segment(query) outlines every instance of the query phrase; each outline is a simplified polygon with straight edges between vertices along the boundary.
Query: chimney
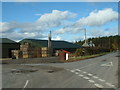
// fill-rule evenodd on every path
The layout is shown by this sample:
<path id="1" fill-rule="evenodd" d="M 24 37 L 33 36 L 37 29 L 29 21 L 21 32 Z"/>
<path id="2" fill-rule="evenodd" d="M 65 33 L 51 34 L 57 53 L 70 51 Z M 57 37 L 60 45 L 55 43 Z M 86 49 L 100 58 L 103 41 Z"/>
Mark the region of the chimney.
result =
<path id="1" fill-rule="evenodd" d="M 86 28 L 84 29 L 85 31 L 85 43 L 81 46 L 85 47 L 89 47 L 88 42 L 86 36 Z"/>
<path id="2" fill-rule="evenodd" d="M 52 47 L 51 34 L 51 30 L 50 33 L 48 35 L 48 56 L 52 56 Z"/>

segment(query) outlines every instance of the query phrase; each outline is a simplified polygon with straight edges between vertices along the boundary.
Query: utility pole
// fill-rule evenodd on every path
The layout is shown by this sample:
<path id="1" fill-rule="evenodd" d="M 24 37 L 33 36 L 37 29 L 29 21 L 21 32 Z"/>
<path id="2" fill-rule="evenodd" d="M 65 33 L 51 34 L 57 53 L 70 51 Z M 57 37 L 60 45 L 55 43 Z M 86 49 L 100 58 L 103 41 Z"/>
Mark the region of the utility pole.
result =
<path id="1" fill-rule="evenodd" d="M 50 33 L 48 35 L 48 56 L 52 56 L 52 47 L 51 34 L 51 30 Z"/>
<path id="2" fill-rule="evenodd" d="M 85 43 L 87 43 L 86 38 L 86 28 L 84 29 L 85 31 Z"/>
<path id="3" fill-rule="evenodd" d="M 81 46 L 88 47 L 89 46 L 87 42 L 86 33 L 86 28 L 84 28 L 85 36 L 85 43 Z"/>
<path id="4" fill-rule="evenodd" d="M 110 40 L 110 36 L 109 39 L 109 49 L 111 49 Z"/>

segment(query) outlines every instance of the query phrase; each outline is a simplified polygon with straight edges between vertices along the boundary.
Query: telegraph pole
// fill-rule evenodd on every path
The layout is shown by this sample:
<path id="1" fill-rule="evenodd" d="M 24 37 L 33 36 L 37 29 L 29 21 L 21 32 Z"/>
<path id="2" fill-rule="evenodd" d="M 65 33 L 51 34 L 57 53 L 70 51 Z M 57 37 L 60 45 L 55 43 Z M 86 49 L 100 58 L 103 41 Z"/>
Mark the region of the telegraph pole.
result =
<path id="1" fill-rule="evenodd" d="M 89 46 L 87 42 L 86 33 L 86 28 L 84 28 L 85 36 L 85 43 L 81 46 L 88 47 Z"/>
<path id="2" fill-rule="evenodd" d="M 86 38 L 86 28 L 84 29 L 85 31 L 85 43 L 87 43 Z"/>
<path id="3" fill-rule="evenodd" d="M 51 30 L 50 33 L 48 35 L 48 56 L 52 56 L 52 47 L 51 34 Z"/>
<path id="4" fill-rule="evenodd" d="M 110 40 L 110 36 L 109 39 L 109 49 L 111 49 Z"/>

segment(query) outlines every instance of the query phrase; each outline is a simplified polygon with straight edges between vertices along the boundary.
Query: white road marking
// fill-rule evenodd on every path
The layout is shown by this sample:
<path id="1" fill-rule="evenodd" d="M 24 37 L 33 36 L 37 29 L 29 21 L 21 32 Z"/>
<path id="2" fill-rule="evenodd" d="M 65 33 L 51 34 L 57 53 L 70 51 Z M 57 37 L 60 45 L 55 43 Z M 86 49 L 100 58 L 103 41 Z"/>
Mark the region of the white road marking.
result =
<path id="1" fill-rule="evenodd" d="M 113 63 L 111 62 L 112 67 L 113 65 Z"/>
<path id="2" fill-rule="evenodd" d="M 85 77 L 82 78 L 86 79 L 90 79 L 91 78 Z"/>
<path id="3" fill-rule="evenodd" d="M 78 72 L 75 72 L 75 70 L 77 70 L 77 71 L 82 71 L 82 70 L 79 69 L 75 69 L 75 70 L 70 70 L 71 72 L 75 72 L 75 74 L 79 74 L 78 76 L 83 77 L 84 79 L 88 79 L 88 80 L 90 83 L 95 83 L 94 85 L 95 85 L 96 87 L 98 87 L 98 88 L 104 88 L 105 87 L 99 84 L 96 83 L 96 84 L 94 80 L 92 80 L 89 77 L 84 77 L 84 75 L 80 74 Z M 109 82 L 105 83 L 107 85 L 111 87 L 115 87 L 116 86 L 110 83 L 108 83 Z M 96 79 L 98 78 L 100 78 L 96 76 L 93 76 L 93 74 L 89 73 L 87 75 L 91 76 Z M 105 80 L 102 79 L 98 79 L 99 81 L 101 81 L 101 82 L 105 82 Z M 27 85 L 29 81 L 27 80 L 25 86 L 24 86 L 24 89 Z M 87 73 L 87 72 L 83 71 L 83 73 Z M 66 69 L 69 70 L 69 69 Z M 89 79 L 90 79 L 90 80 Z"/>
<path id="4" fill-rule="evenodd" d="M 109 63 L 101 64 L 101 66 L 113 66 L 113 63 L 111 62 L 107 62 Z"/>
<path id="5" fill-rule="evenodd" d="M 88 73 L 84 71 L 83 73 Z"/>
<path id="6" fill-rule="evenodd" d="M 113 87 L 115 87 L 115 85 L 110 85 Z"/>
<path id="7" fill-rule="evenodd" d="M 95 86 L 99 88 L 103 88 L 103 86 L 99 84 L 94 84 Z"/>
<path id="8" fill-rule="evenodd" d="M 102 79 L 98 79 L 99 81 L 104 82 L 106 81 Z"/>
<path id="9" fill-rule="evenodd" d="M 71 70 L 71 72 L 76 72 L 73 70 Z"/>
<path id="10" fill-rule="evenodd" d="M 80 74 L 76 72 L 75 74 Z"/>
<path id="11" fill-rule="evenodd" d="M 87 75 L 92 76 L 94 75 L 89 73 L 89 74 Z"/>
<path id="12" fill-rule="evenodd" d="M 87 80 L 91 83 L 94 83 L 96 81 L 92 80 Z"/>
<path id="13" fill-rule="evenodd" d="M 79 72 L 76 72 L 74 71 L 77 70 L 75 71 L 82 71 L 84 74 L 88 72 L 83 71 L 79 69 L 78 69 L 73 70 L 70 70 L 71 72 L 75 72 L 75 73 L 76 74 L 80 74 L 78 76 L 83 77 L 85 79 L 89 79 L 87 80 L 91 83 L 95 83 L 94 85 L 99 88 L 103 88 L 105 87 L 101 85 L 94 82 L 96 81 L 92 80 L 88 77 L 84 77 L 84 75 L 77 73 Z M 96 79 L 98 78 L 99 81 L 104 82 L 106 81 L 102 79 L 99 79 L 99 77 L 95 76 L 92 75 L 94 74 L 88 73 L 87 75 L 91 76 Z M 107 85 L 111 87 L 115 87 L 116 86 L 112 84 L 107 82 L 108 83 L 104 83 Z M 26 87 L 28 83 L 28 81 L 26 81 L 26 83 L 24 87 Z M 113 66 L 112 62 L 110 62 L 108 63 L 112 65 L 110 66 Z M 92 64 L 90 64 L 89 66 L 94 65 Z M 88 67 L 87 66 L 89 65 L 86 66 L 84 67 Z M 110 65 L 105 65 L 108 66 Z M 95 64 L 97 63 L 93 63 Z M 84 68 L 83 66 L 82 68 Z M 68 70 L 70 69 L 66 69 Z M 103 65 L 104 67 L 104 64 Z"/>
<path id="14" fill-rule="evenodd" d="M 80 71 L 82 70 L 76 69 L 74 70 Z"/>
<path id="15" fill-rule="evenodd" d="M 28 85 L 29 81 L 30 80 L 26 80 L 26 82 L 24 86 L 25 89 L 27 85 Z"/>
<path id="16" fill-rule="evenodd" d="M 115 87 L 116 86 L 110 83 L 105 83 L 109 86 Z"/>
<path id="17" fill-rule="evenodd" d="M 80 74 L 79 76 L 83 77 L 85 75 Z"/>
<path id="18" fill-rule="evenodd" d="M 93 76 L 93 78 L 97 79 L 98 77 L 97 76 Z"/>

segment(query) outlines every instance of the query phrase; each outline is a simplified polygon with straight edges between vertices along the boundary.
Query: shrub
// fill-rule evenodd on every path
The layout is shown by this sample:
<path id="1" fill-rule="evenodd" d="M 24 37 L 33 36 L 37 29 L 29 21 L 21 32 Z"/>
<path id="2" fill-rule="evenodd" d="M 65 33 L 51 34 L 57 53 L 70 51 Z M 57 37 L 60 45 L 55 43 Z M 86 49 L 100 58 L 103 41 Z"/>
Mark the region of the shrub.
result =
<path id="1" fill-rule="evenodd" d="M 81 48 L 76 50 L 75 55 L 75 56 L 79 56 L 90 55 L 97 54 L 105 52 L 110 52 L 110 50 L 106 48 L 102 48 L 94 47 L 88 47 L 84 48 Z"/>
<path id="2" fill-rule="evenodd" d="M 85 54 L 94 55 L 92 54 L 97 54 L 105 52 L 109 52 L 110 50 L 106 48 L 102 48 L 94 47 L 87 47 L 89 48 L 85 48 L 85 52 L 86 50 Z"/>
<path id="3" fill-rule="evenodd" d="M 84 50 L 83 48 L 79 48 L 81 49 L 77 49 L 75 53 L 75 56 L 83 56 L 85 51 Z"/>

